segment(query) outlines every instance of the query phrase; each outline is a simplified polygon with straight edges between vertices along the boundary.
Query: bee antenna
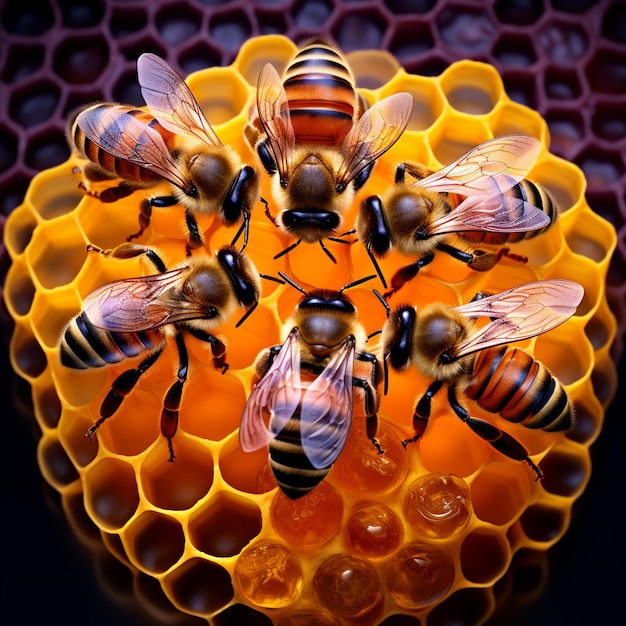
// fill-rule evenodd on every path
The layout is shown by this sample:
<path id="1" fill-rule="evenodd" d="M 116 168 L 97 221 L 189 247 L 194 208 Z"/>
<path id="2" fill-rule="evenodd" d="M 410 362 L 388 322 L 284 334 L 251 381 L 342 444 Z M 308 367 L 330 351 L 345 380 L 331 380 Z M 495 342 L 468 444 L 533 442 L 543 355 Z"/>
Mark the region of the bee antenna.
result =
<path id="1" fill-rule="evenodd" d="M 259 274 L 259 277 L 263 279 L 269 280 L 280 284 L 285 284 L 285 281 L 273 276 L 268 275 L 264 274 Z"/>
<path id="2" fill-rule="evenodd" d="M 373 279 L 376 278 L 376 275 L 371 275 L 358 279 L 346 285 L 339 290 L 339 294 L 346 290 Z"/>
<path id="3" fill-rule="evenodd" d="M 297 290 L 306 296 L 310 295 L 298 284 L 294 281 L 288 276 L 282 272 L 278 271 L 278 275 L 285 281 Z"/>
<path id="4" fill-rule="evenodd" d="M 257 307 L 258 305 L 258 301 L 255 301 L 252 305 L 244 314 L 238 321 L 235 325 L 236 329 L 237 328 L 242 325 L 245 321 Z"/>
<path id="5" fill-rule="evenodd" d="M 242 246 L 238 253 L 239 254 L 243 253 L 248 244 L 249 230 L 250 216 L 249 212 L 244 213 L 244 218 L 232 241 L 230 245 L 234 247 L 243 232 L 244 237 Z"/>
<path id="6" fill-rule="evenodd" d="M 371 250 L 371 241 L 366 246 L 366 251 L 371 261 L 378 276 L 379 277 L 384 288 L 387 289 L 387 284 L 381 269 L 374 255 Z"/>
<path id="7" fill-rule="evenodd" d="M 388 355 L 386 352 L 383 356 L 383 395 L 387 396 L 388 392 L 388 386 L 389 374 L 387 360 Z"/>
<path id="8" fill-rule="evenodd" d="M 301 239 L 300 239 L 295 242 L 274 256 L 273 259 L 276 260 L 283 256 L 295 248 L 301 243 Z"/>
<path id="9" fill-rule="evenodd" d="M 390 313 L 391 310 L 389 305 L 385 299 L 383 295 L 382 295 L 375 289 L 371 290 L 385 308 L 387 316 L 388 318 Z"/>
<path id="10" fill-rule="evenodd" d="M 322 240 L 319 240 L 319 243 L 322 249 L 332 262 L 336 264 L 337 262 L 335 258 L 332 254 L 324 244 Z"/>

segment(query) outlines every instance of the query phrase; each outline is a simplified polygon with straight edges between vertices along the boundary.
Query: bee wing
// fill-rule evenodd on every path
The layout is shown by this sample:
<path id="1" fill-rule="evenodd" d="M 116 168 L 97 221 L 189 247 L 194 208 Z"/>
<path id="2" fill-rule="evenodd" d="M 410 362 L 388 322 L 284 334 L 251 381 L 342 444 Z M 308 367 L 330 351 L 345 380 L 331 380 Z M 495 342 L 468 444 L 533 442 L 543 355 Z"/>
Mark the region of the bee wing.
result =
<path id="1" fill-rule="evenodd" d="M 550 223 L 550 219 L 545 212 L 523 200 L 509 190 L 501 194 L 489 196 L 470 196 L 466 198 L 453 210 L 431 223 L 427 230 L 429 235 L 470 231 L 501 232 L 499 233 L 528 232 L 543 228 Z"/>
<path id="2" fill-rule="evenodd" d="M 137 62 L 138 79 L 143 97 L 152 113 L 163 127 L 175 134 L 191 137 L 218 146 L 223 145 L 217 136 L 185 81 L 165 60 L 151 53 L 144 53 L 139 58 Z"/>
<path id="3" fill-rule="evenodd" d="M 187 182 L 178 165 L 171 155 L 162 136 L 147 124 L 128 114 L 120 116 L 118 108 L 114 104 L 100 110 L 96 116 L 92 107 L 78 114 L 76 121 L 83 132 L 90 141 L 106 152 L 117 158 L 137 166 L 154 172 L 178 187 L 183 188 L 187 187 Z"/>
<path id="4" fill-rule="evenodd" d="M 295 134 L 291 122 L 288 102 L 280 76 L 272 65 L 268 63 L 261 69 L 258 80 L 257 93 L 257 109 L 260 122 L 269 140 L 269 146 L 273 154 L 281 181 L 287 181 L 292 169 L 295 144 Z"/>
<path id="5" fill-rule="evenodd" d="M 464 196 L 479 195 L 492 195 L 498 197 L 525 177 L 539 156 L 541 145 L 537 139 L 524 135 L 508 135 L 485 142 L 472 149 L 447 166 L 414 183 L 414 185 L 441 192 L 456 193 Z"/>
<path id="6" fill-rule="evenodd" d="M 306 390 L 302 403 L 300 425 L 302 446 L 308 459 L 315 468 L 326 468 L 331 466 L 342 451 L 349 433 L 352 420 L 353 400 L 353 390 L 352 379 L 355 349 L 353 340 L 346 342 L 333 356 L 323 371 Z"/>
<path id="7" fill-rule="evenodd" d="M 175 321 L 174 316 L 181 311 L 159 300 L 165 290 L 179 282 L 183 268 L 178 268 L 159 274 L 145 277 L 131 278 L 110 282 L 96 289 L 87 295 L 83 303 L 83 311 L 94 325 L 105 330 L 117 332 L 135 332 L 157 327 Z"/>
<path id="8" fill-rule="evenodd" d="M 584 296 L 584 290 L 578 283 L 568 280 L 554 279 L 536 281 L 523 285 L 455 307 L 456 310 L 469 317 L 490 317 L 491 321 L 457 346 L 455 356 L 458 357 L 494 346 L 535 337 L 556 327 L 571 317 Z"/>
<path id="9" fill-rule="evenodd" d="M 239 434 L 241 448 L 246 452 L 254 451 L 269 443 L 285 426 L 291 418 L 299 405 L 301 396 L 299 331 L 293 329 L 284 343 L 269 369 L 252 390 L 243 411 Z M 266 411 L 270 412 L 270 426 L 266 426 L 264 416 Z"/>
<path id="10" fill-rule="evenodd" d="M 354 124 L 344 141 L 343 145 L 344 159 L 337 173 L 337 186 L 343 188 L 352 180 L 368 165 L 390 148 L 400 137 L 404 131 L 409 121 L 413 111 L 413 100 L 411 95 L 407 93 L 399 93 L 385 98 L 366 110 Z"/>

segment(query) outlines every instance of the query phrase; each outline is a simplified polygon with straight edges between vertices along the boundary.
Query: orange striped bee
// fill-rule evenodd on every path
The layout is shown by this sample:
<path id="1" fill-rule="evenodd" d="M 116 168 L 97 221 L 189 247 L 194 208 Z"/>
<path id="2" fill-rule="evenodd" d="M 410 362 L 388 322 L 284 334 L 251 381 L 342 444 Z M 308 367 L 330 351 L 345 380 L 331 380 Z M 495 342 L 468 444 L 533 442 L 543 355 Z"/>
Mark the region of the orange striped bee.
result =
<path id="1" fill-rule="evenodd" d="M 219 215 L 225 225 L 232 226 L 242 222 L 233 244 L 244 229 L 244 249 L 246 242 L 251 208 L 259 198 L 259 180 L 253 168 L 243 164 L 235 151 L 220 141 L 186 83 L 166 61 L 153 54 L 145 53 L 140 56 L 137 63 L 138 76 L 142 94 L 150 112 L 123 105 L 106 103 L 96 104 L 83 109 L 69 124 L 67 134 L 70 145 L 82 156 L 90 160 L 93 170 L 102 177 L 122 178 L 124 191 L 112 195 L 114 199 L 137 188 L 150 188 L 165 180 L 172 185 L 171 194 L 145 200 L 140 207 L 140 231 L 129 237 L 129 241 L 140 236 L 149 223 L 152 207 L 166 207 L 179 203 L 184 205 L 189 249 L 202 245 L 202 238 L 196 219 L 197 215 Z"/>
<path id="2" fill-rule="evenodd" d="M 556 431 L 568 429 L 573 421 L 573 407 L 563 386 L 543 365 L 521 349 L 508 347 L 504 344 L 534 337 L 555 328 L 573 315 L 583 296 L 583 288 L 575 282 L 564 280 L 545 280 L 528 283 L 491 296 L 478 295 L 470 302 L 456 307 L 433 302 L 419 310 L 412 306 L 401 306 L 392 311 L 383 327 L 381 342 L 386 370 L 387 362 L 398 371 L 412 365 L 425 376 L 434 380 L 417 402 L 413 418 L 414 436 L 404 441 L 402 445 L 417 441 L 425 432 L 431 412 L 432 399 L 445 383 L 448 387 L 448 401 L 453 411 L 471 430 L 497 450 L 510 458 L 527 462 L 540 478 L 544 475 L 529 457 L 526 449 L 514 438 L 486 420 L 474 417 L 459 401 L 457 395 L 461 393 L 487 412 L 500 414 L 503 418 L 530 428 Z M 490 318 L 490 322 L 475 331 L 475 319 L 482 317 Z"/>
<path id="3" fill-rule="evenodd" d="M 480 243 L 496 246 L 509 242 L 515 243 L 545 231 L 556 219 L 556 208 L 553 201 L 544 189 L 524 178 L 537 159 L 541 145 L 535 138 L 523 135 L 508 135 L 484 142 L 437 172 L 432 172 L 417 162 L 402 163 L 397 169 L 395 183 L 382 196 L 370 196 L 362 202 L 356 224 L 356 230 L 381 278 L 386 285 L 375 258 L 382 258 L 393 248 L 405 255 L 418 257 L 415 262 L 397 271 L 385 296 L 389 297 L 432 261 L 437 252 L 445 252 L 478 272 L 489 270 L 505 255 L 523 261 L 527 259 L 510 253 L 505 246 L 494 252 L 480 250 L 468 251 L 470 246 Z M 406 173 L 413 178 L 412 182 L 406 181 Z"/>
<path id="4" fill-rule="evenodd" d="M 260 293 L 260 278 L 249 258 L 231 246 L 222 246 L 214 256 L 201 255 L 191 256 L 168 270 L 155 249 L 132 243 L 124 243 L 110 251 L 89 248 L 113 258 L 129 258 L 145 254 L 158 270 L 157 274 L 114 281 L 95 289 L 84 299 L 82 312 L 67 324 L 60 341 L 60 361 L 64 366 L 76 369 L 100 367 L 126 360 L 144 354 L 145 358 L 135 367 L 125 371 L 115 379 L 100 408 L 100 417 L 86 434 L 90 439 L 103 422 L 114 414 L 145 372 L 156 363 L 168 342 L 174 341 L 178 352 L 179 362 L 176 379 L 164 396 L 160 430 L 168 442 L 170 462 L 174 459 L 172 440 L 176 431 L 183 389 L 188 376 L 189 362 L 184 336 L 191 336 L 210 345 L 215 367 L 224 373 L 228 368 L 225 343 L 211 332 L 231 317 L 238 305 L 247 310 L 239 325 L 256 306 Z"/>
<path id="5" fill-rule="evenodd" d="M 282 491 L 291 499 L 299 498 L 313 490 L 326 476 L 343 449 L 350 430 L 355 400 L 353 387 L 360 389 L 367 423 L 367 433 L 377 450 L 383 453 L 375 437 L 378 422 L 377 413 L 380 402 L 378 388 L 381 378 L 381 367 L 375 355 L 365 350 L 367 335 L 358 318 L 356 308 L 343 291 L 374 277 L 370 276 L 347 285 L 339 291 L 320 289 L 307 293 L 283 273 L 278 274 L 305 295 L 283 327 L 284 342 L 262 351 L 255 361 L 254 385 L 243 413 L 240 430 L 240 445 L 247 453 L 268 445 L 270 467 Z"/>
<path id="6" fill-rule="evenodd" d="M 376 160 L 398 140 L 407 125 L 413 110 L 412 97 L 406 93 L 395 94 L 383 99 L 366 110 L 355 86 L 353 75 L 341 53 L 317 38 L 304 46 L 290 62 L 282 78 L 270 63 L 263 67 L 258 78 L 256 108 L 246 132 L 247 139 L 257 153 L 264 168 L 271 177 L 273 196 L 282 211 L 274 218 L 268 206 L 265 213 L 280 229 L 296 238 L 296 242 L 274 257 L 280 257 L 304 241 L 310 243 L 318 241 L 333 261 L 333 257 L 323 244 L 324 238 L 347 243 L 339 237 L 343 214 L 350 206 L 355 193 L 367 180 Z"/>

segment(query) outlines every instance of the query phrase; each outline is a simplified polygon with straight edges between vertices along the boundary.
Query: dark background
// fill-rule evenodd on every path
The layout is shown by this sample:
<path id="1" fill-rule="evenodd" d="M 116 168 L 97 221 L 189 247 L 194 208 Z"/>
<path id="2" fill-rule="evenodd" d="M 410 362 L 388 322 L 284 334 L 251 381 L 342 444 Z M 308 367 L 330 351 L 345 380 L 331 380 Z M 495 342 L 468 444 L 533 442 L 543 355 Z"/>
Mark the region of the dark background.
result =
<path id="1" fill-rule="evenodd" d="M 509 96 L 539 111 L 550 126 L 553 152 L 580 165 L 588 179 L 587 198 L 591 207 L 615 225 L 620 239 L 608 278 L 607 295 L 620 327 L 613 351 L 617 359 L 622 350 L 626 311 L 626 183 L 626 120 L 626 2 L 606 0 L 382 0 L 260 0 L 112 1 L 92 0 L 0 0 L 0 220 L 19 204 L 33 174 L 61 162 L 69 155 L 62 130 L 70 108 L 99 98 L 140 104 L 134 65 L 139 52 L 152 51 L 165 57 L 184 74 L 205 66 L 230 64 L 245 38 L 271 32 L 286 34 L 297 42 L 313 34 L 324 34 L 346 51 L 358 48 L 389 48 L 408 71 L 435 76 L 457 59 L 470 58 L 490 62 L 499 69 Z M 93 528 L 85 546 L 73 531 L 60 505 L 59 495 L 43 481 L 36 461 L 37 425 L 28 410 L 28 390 L 12 374 L 5 345 L 11 322 L 4 314 L 0 374 L 4 387 L 1 436 L 3 569 L 0 592 L 4 614 L 20 614 L 19 621 L 103 625 L 136 626 L 165 623 L 148 614 L 137 601 L 130 572 L 100 546 Z M 593 470 L 589 486 L 575 505 L 570 530 L 547 554 L 521 555 L 519 567 L 511 573 L 517 595 L 489 625 L 505 626 L 584 625 L 598 623 L 600 615 L 622 615 L 624 547 L 623 495 L 625 435 L 624 392 L 619 388 L 598 441 L 592 446 Z M 203 623 L 181 615 L 169 614 L 168 624 Z M 0 280 L 10 261 L 0 245 Z M 626 382 L 624 359 L 622 355 L 619 381 Z M 138 585 L 144 592 L 151 586 L 143 579 Z M 536 584 L 543 579 L 547 583 L 542 594 Z"/>

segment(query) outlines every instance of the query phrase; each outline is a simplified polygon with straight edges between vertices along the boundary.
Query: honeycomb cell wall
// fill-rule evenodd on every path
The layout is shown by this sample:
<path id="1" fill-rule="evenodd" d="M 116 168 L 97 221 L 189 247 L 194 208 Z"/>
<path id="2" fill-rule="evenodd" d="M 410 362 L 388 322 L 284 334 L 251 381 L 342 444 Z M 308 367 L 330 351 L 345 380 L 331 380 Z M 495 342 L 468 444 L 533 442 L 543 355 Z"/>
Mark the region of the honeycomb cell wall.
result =
<path id="1" fill-rule="evenodd" d="M 58 340 L 67 322 L 80 312 L 84 296 L 104 282 L 149 274 L 152 268 L 141 259 L 113 259 L 87 250 L 87 243 L 108 250 L 134 231 L 143 190 L 110 204 L 80 191 L 82 161 L 74 157 L 35 176 L 21 205 L 9 216 L 4 237 L 11 259 L 4 295 L 15 326 L 10 346 L 13 368 L 31 385 L 35 415 L 42 432 L 38 457 L 43 475 L 67 504 L 83 493 L 85 513 L 105 538 L 105 546 L 139 578 L 154 580 L 175 611 L 218 625 L 249 619 L 259 623 L 379 624 L 412 619 L 417 624 L 444 624 L 466 602 L 485 620 L 496 609 L 495 587 L 521 553 L 547 550 L 561 539 L 569 526 L 573 502 L 583 493 L 591 472 L 589 448 L 597 437 L 617 383 L 610 351 L 617 324 L 607 304 L 605 282 L 617 236 L 613 227 L 588 207 L 582 170 L 549 151 L 547 124 L 535 111 L 510 99 L 497 71 L 487 62 L 457 61 L 435 78 L 409 74 L 384 53 L 372 51 L 356 74 L 359 82 L 378 86 L 360 89 L 370 103 L 396 92 L 407 91 L 415 98 L 414 114 L 405 135 L 378 162 L 371 177 L 346 216 L 346 229 L 354 223 L 359 198 L 385 190 L 399 161 L 416 158 L 434 170 L 490 137 L 525 131 L 541 141 L 541 155 L 528 177 L 546 187 L 560 204 L 559 218 L 543 236 L 514 245 L 516 253 L 529 257 L 526 265 L 505 258 L 489 273 L 472 272 L 462 264 L 441 257 L 402 290 L 400 299 L 420 306 L 437 299 L 450 305 L 469 301 L 479 289 L 496 291 L 537 279 L 564 278 L 579 281 L 586 290 L 583 301 L 567 324 L 523 344 L 563 382 L 577 410 L 576 427 L 564 434 L 531 431 L 492 416 L 488 418 L 521 440 L 546 475 L 538 482 L 527 465 L 503 457 L 476 436 L 440 403 L 420 443 L 405 450 L 400 442 L 412 433 L 411 420 L 415 397 L 428 383 L 414 371 L 391 375 L 390 393 L 382 399 L 377 438 L 385 453 L 380 455 L 367 439 L 363 411 L 357 406 L 347 445 L 326 479 L 309 495 L 293 502 L 277 489 L 264 450 L 248 455 L 239 448 L 238 425 L 251 385 L 254 358 L 260 350 L 279 341 L 279 332 L 300 296 L 292 286 L 265 282 L 259 307 L 239 329 L 232 319 L 219 330 L 227 339 L 230 369 L 223 375 L 213 370 L 206 350 L 189 339 L 190 375 L 185 387 L 172 464 L 158 426 L 162 394 L 170 384 L 176 363 L 171 345 L 90 443 L 85 436 L 111 383 L 129 363 L 78 372 L 63 367 L 58 361 Z M 297 48 L 281 35 L 246 40 L 231 65 L 192 72 L 187 81 L 219 136 L 245 159 L 252 158 L 242 138 L 259 66 L 267 60 L 282 68 Z M 362 244 L 327 243 L 338 262 L 334 265 L 317 245 L 304 244 L 276 260 L 272 259 L 290 242 L 267 220 L 260 203 L 253 211 L 247 251 L 261 273 L 285 272 L 302 286 L 339 289 L 372 268 Z M 162 250 L 171 265 L 185 258 L 186 235 L 179 206 L 155 211 L 141 242 Z M 349 290 L 367 333 L 379 330 L 387 317 L 367 283 Z M 193 254 L 208 255 L 232 238 L 233 232 L 208 218 L 200 221 L 207 242 Z M 380 263 L 389 277 L 403 260 L 394 253 Z M 262 194 L 272 207 L 272 191 L 264 180 Z M 90 183 L 92 191 L 110 187 L 111 182 Z"/>

